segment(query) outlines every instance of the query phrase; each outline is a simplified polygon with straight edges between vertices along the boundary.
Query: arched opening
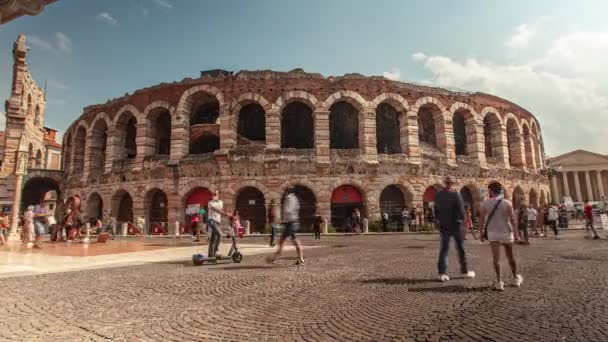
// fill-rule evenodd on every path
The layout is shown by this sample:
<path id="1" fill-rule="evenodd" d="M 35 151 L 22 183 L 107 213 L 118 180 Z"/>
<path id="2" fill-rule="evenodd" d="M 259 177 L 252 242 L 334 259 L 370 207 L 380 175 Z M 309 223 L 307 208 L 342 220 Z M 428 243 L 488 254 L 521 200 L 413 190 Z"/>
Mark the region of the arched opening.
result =
<path id="1" fill-rule="evenodd" d="M 205 134 L 198 137 L 190 143 L 190 154 L 200 154 L 211 153 L 219 149 L 220 145 L 220 141 L 218 137 L 214 135 L 209 134 Z"/>
<path id="2" fill-rule="evenodd" d="M 88 219 L 103 219 L 103 201 L 101 196 L 97 193 L 93 193 L 88 196 L 87 201 L 87 215 Z"/>
<path id="3" fill-rule="evenodd" d="M 37 105 L 35 109 L 34 123 L 37 127 L 38 126 L 41 124 L 41 110 L 39 105 Z"/>
<path id="4" fill-rule="evenodd" d="M 438 121 L 442 116 L 441 110 L 434 105 L 427 104 L 421 107 L 418 112 L 418 131 L 419 141 L 424 148 L 425 144 L 430 147 L 439 148 L 439 142 L 437 138 L 441 128 Z"/>
<path id="5" fill-rule="evenodd" d="M 376 109 L 376 133 L 377 153 L 382 154 L 398 154 L 402 152 L 400 142 L 400 132 L 399 113 L 393 106 L 387 103 L 381 103 Z"/>
<path id="6" fill-rule="evenodd" d="M 525 194 L 522 188 L 518 186 L 513 189 L 512 200 L 513 204 L 513 208 L 516 210 L 523 204 L 525 204 Z"/>
<path id="7" fill-rule="evenodd" d="M 524 125 L 523 128 L 524 150 L 525 148 L 525 158 L 526 166 L 531 169 L 533 168 L 534 161 L 533 152 L 533 143 L 530 131 L 527 125 Z"/>
<path id="8" fill-rule="evenodd" d="M 35 167 L 35 157 L 33 145 L 31 142 L 28 147 L 28 168 L 32 169 L 33 168 Z"/>
<path id="9" fill-rule="evenodd" d="M 294 185 L 294 192 L 299 201 L 300 206 L 299 217 L 301 226 L 300 229 L 303 232 L 312 232 L 313 225 L 315 220 L 316 208 L 316 198 L 313 192 L 307 187 L 299 185 Z M 286 194 L 284 192 L 281 202 L 282 207 Z"/>
<path id="10" fill-rule="evenodd" d="M 484 134 L 485 148 L 485 152 L 486 158 L 495 158 L 500 156 L 500 142 L 501 126 L 499 118 L 493 113 L 488 113 L 484 118 L 483 122 Z"/>
<path id="11" fill-rule="evenodd" d="M 192 108 L 190 120 L 190 154 L 200 154 L 209 153 L 219 149 L 219 127 L 218 122 L 220 109 L 219 102 L 215 96 L 204 92 L 199 92 L 192 96 Z M 215 139 L 208 138 L 215 135 Z M 214 143 L 217 138 L 217 144 Z"/>
<path id="12" fill-rule="evenodd" d="M 264 143 L 266 138 L 265 128 L 266 129 L 265 111 L 258 103 L 251 103 L 242 107 L 239 112 L 237 130 L 237 145 L 246 145 Z"/>
<path id="13" fill-rule="evenodd" d="M 542 152 L 540 144 L 540 138 L 538 132 L 538 131 L 535 125 L 532 125 L 532 134 L 534 153 L 535 151 L 536 163 L 538 169 L 543 168 L 542 156 Z"/>
<path id="14" fill-rule="evenodd" d="M 475 224 L 479 215 L 479 211 L 481 202 L 481 197 L 479 189 L 473 185 L 468 185 L 461 188 L 460 192 L 465 208 L 465 212 L 470 210 L 471 218 Z"/>
<path id="15" fill-rule="evenodd" d="M 146 194 L 145 201 L 145 208 L 148 208 L 147 217 L 146 221 L 149 227 L 149 231 L 155 234 L 168 231 L 168 200 L 165 192 L 159 189 L 152 189 Z"/>
<path id="16" fill-rule="evenodd" d="M 134 223 L 133 205 L 133 201 L 131 195 L 127 192 L 123 190 L 120 190 L 113 196 L 112 201 L 113 211 L 113 215 L 116 219 L 119 227 L 124 223 Z"/>
<path id="17" fill-rule="evenodd" d="M 101 119 L 96 122 L 92 128 L 90 144 L 90 174 L 104 173 L 107 149 L 108 133 L 108 126 L 105 120 Z"/>
<path id="18" fill-rule="evenodd" d="M 202 187 L 197 187 L 190 190 L 185 200 L 185 206 L 186 210 L 185 214 L 185 218 L 184 233 L 192 233 L 192 227 L 191 223 L 193 215 L 199 213 L 201 208 L 208 210 L 208 202 L 213 198 L 213 193 L 209 189 Z"/>
<path id="19" fill-rule="evenodd" d="M 136 138 L 137 132 L 136 121 L 135 117 L 131 117 L 127 123 L 126 130 L 125 143 L 124 147 L 127 160 L 128 159 L 132 159 L 136 157 L 137 151 Z"/>
<path id="20" fill-rule="evenodd" d="M 158 108 L 150 113 L 149 120 L 151 126 L 150 131 L 154 134 L 153 138 L 154 144 L 154 154 L 159 155 L 170 155 L 171 137 L 171 117 L 169 111 L 164 108 Z"/>
<path id="21" fill-rule="evenodd" d="M 361 193 L 358 189 L 351 185 L 341 185 L 332 192 L 331 203 L 331 223 L 337 232 L 353 232 L 352 221 L 352 217 L 355 209 L 359 209 L 361 213 L 362 218 L 365 214 L 365 208 L 363 202 L 363 198 Z"/>
<path id="22" fill-rule="evenodd" d="M 407 203 L 411 203 L 411 198 L 407 200 L 399 185 L 389 185 L 383 189 L 380 195 L 379 200 L 380 214 L 388 213 L 388 218 L 387 231 L 403 231 L 403 221 L 401 217 L 403 210 L 407 205 Z"/>
<path id="23" fill-rule="evenodd" d="M 538 208 L 539 202 L 538 198 L 538 194 L 536 190 L 535 189 L 531 189 L 529 193 L 529 197 L 528 204 L 529 206 L 534 208 Z"/>
<path id="24" fill-rule="evenodd" d="M 116 123 L 116 135 L 118 139 L 117 150 L 115 156 L 115 160 L 132 159 L 136 157 L 137 151 L 136 139 L 137 133 L 137 120 L 132 112 L 127 111 L 121 114 L 121 115 Z"/>
<path id="25" fill-rule="evenodd" d="M 43 161 L 41 149 L 36 152 L 35 163 L 35 167 L 39 169 L 43 168 Z"/>
<path id="26" fill-rule="evenodd" d="M 428 187 L 423 194 L 423 220 L 426 222 L 433 222 L 434 218 L 434 204 L 436 193 L 442 189 L 442 185 L 437 184 Z"/>
<path id="27" fill-rule="evenodd" d="M 60 189 L 59 185 L 57 181 L 51 178 L 45 177 L 33 177 L 26 181 L 23 187 L 22 194 L 22 201 L 21 205 L 23 209 L 24 208 L 30 205 L 41 205 L 45 203 L 45 198 L 48 192 L 54 191 L 58 196 L 60 193 Z"/>
<path id="28" fill-rule="evenodd" d="M 68 173 L 70 168 L 70 164 L 72 152 L 72 141 L 71 136 L 69 133 L 65 141 L 65 146 L 63 150 L 63 168 L 64 172 Z"/>
<path id="29" fill-rule="evenodd" d="M 509 162 L 512 167 L 522 167 L 521 148 L 520 144 L 521 140 L 521 136 L 519 128 L 516 122 L 512 117 L 507 120 L 507 141 L 509 156 Z"/>
<path id="30" fill-rule="evenodd" d="M 330 133 L 330 149 L 355 149 L 359 148 L 359 121 L 357 109 L 351 104 L 343 100 L 332 105 L 330 109 L 329 119 Z"/>
<path id="31" fill-rule="evenodd" d="M 456 155 L 467 155 L 467 137 L 465 116 L 464 116 L 462 111 L 457 111 L 453 117 L 453 128 L 455 147 L 455 151 Z"/>
<path id="32" fill-rule="evenodd" d="M 75 136 L 74 146 L 73 165 L 73 174 L 77 175 L 81 175 L 84 170 L 84 159 L 86 148 L 86 137 L 87 133 L 84 127 L 80 126 L 77 130 Z"/>
<path id="33" fill-rule="evenodd" d="M 546 205 L 548 202 L 548 201 L 545 194 L 544 190 L 541 189 L 540 192 L 540 199 L 539 204 L 541 207 Z"/>
<path id="34" fill-rule="evenodd" d="M 314 126 L 313 111 L 306 104 L 299 102 L 291 102 L 285 106 L 282 113 L 281 132 L 281 148 L 307 149 L 314 149 Z"/>
<path id="35" fill-rule="evenodd" d="M 246 220 L 250 222 L 250 233 L 258 232 L 263 234 L 266 222 L 266 211 L 264 194 L 259 190 L 257 188 L 248 186 L 241 189 L 236 198 L 236 205 L 235 207 L 239 214 L 242 223 Z"/>

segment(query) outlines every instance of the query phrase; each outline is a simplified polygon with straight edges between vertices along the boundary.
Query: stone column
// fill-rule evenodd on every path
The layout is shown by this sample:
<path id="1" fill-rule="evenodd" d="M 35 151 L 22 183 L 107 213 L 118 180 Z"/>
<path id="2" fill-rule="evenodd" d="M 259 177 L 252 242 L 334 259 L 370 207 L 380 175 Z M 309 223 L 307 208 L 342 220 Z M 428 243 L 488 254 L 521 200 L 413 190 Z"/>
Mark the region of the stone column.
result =
<path id="1" fill-rule="evenodd" d="M 219 120 L 220 128 L 220 149 L 226 153 L 229 150 L 235 147 L 237 143 L 237 135 L 236 128 L 237 118 L 233 115 L 238 115 L 238 113 L 232 113 L 232 108 L 227 104 L 225 104 L 220 107 L 219 113 L 220 112 Z M 189 126 L 188 128 L 188 142 L 189 140 Z M 189 144 L 187 147 L 189 148 Z"/>
<path id="2" fill-rule="evenodd" d="M 595 200 L 593 190 L 592 188 L 590 175 L 588 170 L 583 173 L 585 173 L 585 177 L 587 193 L 587 200 L 591 201 Z"/>
<path id="3" fill-rule="evenodd" d="M 602 175 L 601 177 L 602 170 L 600 170 L 596 171 L 596 173 L 600 200 L 602 197 L 605 198 L 605 193 L 604 189 Z"/>
<path id="4" fill-rule="evenodd" d="M 509 157 L 509 147 L 507 141 L 507 136 L 506 125 L 500 124 L 495 124 L 499 127 L 498 129 L 499 133 L 497 134 L 498 138 L 494 140 L 496 141 L 497 148 L 495 148 L 496 156 L 500 158 L 506 168 L 511 168 Z M 493 128 L 491 129 L 494 131 L 497 129 Z"/>
<path id="5" fill-rule="evenodd" d="M 148 154 L 150 149 L 148 147 L 150 144 L 148 136 L 149 125 L 147 119 L 143 119 L 141 123 L 136 123 L 136 158 L 134 164 L 134 169 L 140 169 L 143 167 L 143 163 L 144 157 Z M 153 139 L 152 141 L 152 147 L 153 145 Z"/>
<path id="6" fill-rule="evenodd" d="M 364 160 L 370 164 L 377 164 L 378 162 L 376 138 L 376 127 L 375 112 L 369 109 L 365 109 L 360 115 L 359 132 L 359 142 L 360 150 L 362 151 Z"/>
<path id="7" fill-rule="evenodd" d="M 527 138 L 523 137 L 525 138 L 527 143 L 526 145 L 530 147 L 528 148 L 530 149 L 526 148 L 526 161 L 528 169 L 528 170 L 536 173 L 537 171 L 536 155 L 534 146 L 534 142 L 531 133 Z M 530 153 L 528 155 L 528 149 Z"/>
<path id="8" fill-rule="evenodd" d="M 265 130 L 266 138 L 266 149 L 281 149 L 281 118 L 278 109 L 273 107 L 266 114 L 266 126 Z"/>
<path id="9" fill-rule="evenodd" d="M 553 194 L 553 198 L 554 198 L 558 199 L 562 197 L 559 193 L 559 190 L 557 182 L 557 176 L 551 176 L 551 186 Z"/>
<path id="10" fill-rule="evenodd" d="M 16 173 L 15 182 L 15 190 L 13 198 L 10 227 L 10 231 L 8 239 L 10 241 L 19 241 L 19 236 L 17 233 L 17 227 L 19 220 L 19 211 L 20 211 L 22 180 L 23 174 L 19 173 Z"/>
<path id="11" fill-rule="evenodd" d="M 569 186 L 568 179 L 567 174 L 568 176 L 568 172 L 566 171 L 561 172 L 561 173 L 563 184 L 564 192 L 564 196 L 571 196 Z"/>
<path id="12" fill-rule="evenodd" d="M 409 161 L 419 164 L 421 163 L 421 153 L 419 144 L 419 140 L 418 136 L 419 130 L 417 122 L 417 113 L 412 111 L 408 111 L 406 115 L 400 117 L 400 139 L 402 151 L 407 154 Z"/>
<path id="13" fill-rule="evenodd" d="M 315 138 L 316 160 L 317 164 L 330 164 L 330 143 L 329 120 L 329 111 L 325 110 L 317 110 L 313 113 L 314 117 L 314 130 Z"/>
<path id="14" fill-rule="evenodd" d="M 170 156 L 170 160 L 174 162 L 179 161 L 183 157 L 189 153 L 190 133 L 190 112 L 188 111 L 180 110 L 171 121 L 171 137 Z M 221 139 L 221 132 L 220 134 L 220 141 Z"/>
<path id="15" fill-rule="evenodd" d="M 451 117 L 449 120 L 443 112 L 440 117 L 435 117 L 437 146 L 446 156 L 448 164 L 455 165 L 456 163 L 453 126 Z"/>
<path id="16" fill-rule="evenodd" d="M 485 151 L 485 141 L 483 131 L 483 125 L 476 122 L 474 118 L 469 118 L 465 123 L 467 138 L 467 153 L 468 155 L 477 159 L 481 168 L 487 168 L 487 165 Z"/>
<path id="17" fill-rule="evenodd" d="M 583 200 L 582 197 L 580 182 L 578 174 L 578 171 L 574 171 L 575 188 L 576 194 L 576 198 L 579 202 Z"/>

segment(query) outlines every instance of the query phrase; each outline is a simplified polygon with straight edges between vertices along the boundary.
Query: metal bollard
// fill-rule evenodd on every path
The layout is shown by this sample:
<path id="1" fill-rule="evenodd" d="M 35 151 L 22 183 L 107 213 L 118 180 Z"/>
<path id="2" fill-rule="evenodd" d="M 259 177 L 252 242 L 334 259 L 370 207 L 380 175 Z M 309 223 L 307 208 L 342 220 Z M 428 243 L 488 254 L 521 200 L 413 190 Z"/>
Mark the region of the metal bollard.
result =
<path id="1" fill-rule="evenodd" d="M 328 234 L 328 222 L 326 218 L 323 218 L 322 229 L 322 233 L 324 234 Z"/>
<path id="2" fill-rule="evenodd" d="M 174 235 L 176 238 L 180 236 L 180 226 L 179 221 L 175 221 Z"/>
<path id="3" fill-rule="evenodd" d="M 369 233 L 369 227 L 368 220 L 367 218 L 363 218 L 361 221 L 363 226 L 363 233 L 365 234 Z"/>
<path id="4" fill-rule="evenodd" d="M 123 222 L 122 225 L 122 236 L 127 236 L 128 234 L 128 224 L 125 222 Z"/>
<path id="5" fill-rule="evenodd" d="M 86 222 L 88 223 L 85 223 L 85 236 L 82 242 L 85 243 L 89 243 L 90 241 L 90 232 L 91 226 L 90 222 Z"/>
<path id="6" fill-rule="evenodd" d="M 250 235 L 250 221 L 248 220 L 244 220 L 243 223 L 244 228 L 245 232 L 245 235 Z"/>

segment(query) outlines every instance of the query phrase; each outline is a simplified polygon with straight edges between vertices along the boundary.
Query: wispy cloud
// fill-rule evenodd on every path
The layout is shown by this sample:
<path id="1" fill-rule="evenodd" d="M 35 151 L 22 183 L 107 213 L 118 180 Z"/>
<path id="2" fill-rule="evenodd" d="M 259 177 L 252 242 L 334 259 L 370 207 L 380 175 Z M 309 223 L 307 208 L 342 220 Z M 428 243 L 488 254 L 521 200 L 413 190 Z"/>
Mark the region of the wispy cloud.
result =
<path id="1" fill-rule="evenodd" d="M 118 25 L 118 21 L 107 12 L 101 12 L 96 16 L 97 20 L 104 22 L 111 26 L 115 26 Z"/>
<path id="2" fill-rule="evenodd" d="M 52 36 L 47 38 L 47 39 L 34 35 L 27 36 L 26 41 L 28 45 L 45 50 L 56 53 L 61 53 L 70 54 L 72 51 L 72 42 L 68 35 L 62 32 L 57 32 Z"/>
<path id="3" fill-rule="evenodd" d="M 173 8 L 173 4 L 167 0 L 154 0 L 154 1 L 157 5 L 166 9 L 171 9 Z"/>
<path id="4" fill-rule="evenodd" d="M 46 101 L 47 105 L 63 105 L 67 103 L 68 102 L 64 99 L 56 98 L 50 98 Z"/>
<path id="5" fill-rule="evenodd" d="M 514 34 L 507 39 L 506 44 L 509 48 L 517 50 L 527 47 L 531 39 L 535 36 L 537 32 L 536 28 L 528 26 L 527 24 L 522 24 L 517 27 Z"/>
<path id="6" fill-rule="evenodd" d="M 388 78 L 386 79 L 397 81 L 401 79 L 401 72 L 399 68 L 394 68 L 389 71 L 383 72 L 383 77 Z"/>
<path id="7" fill-rule="evenodd" d="M 49 79 L 47 83 L 47 84 L 49 87 L 61 90 L 66 90 L 70 88 L 65 84 L 61 82 L 55 80 Z"/>

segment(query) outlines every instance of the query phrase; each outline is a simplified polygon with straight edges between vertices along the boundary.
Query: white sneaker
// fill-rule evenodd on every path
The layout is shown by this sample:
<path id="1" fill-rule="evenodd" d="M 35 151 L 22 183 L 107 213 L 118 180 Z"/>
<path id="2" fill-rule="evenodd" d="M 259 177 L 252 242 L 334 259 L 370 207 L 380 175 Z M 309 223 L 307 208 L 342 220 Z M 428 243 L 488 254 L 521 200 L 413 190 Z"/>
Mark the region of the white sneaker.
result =
<path id="1" fill-rule="evenodd" d="M 475 274 L 476 275 L 474 271 L 468 271 L 467 273 L 463 274 L 465 278 L 469 278 L 470 279 L 475 278 Z"/>
<path id="2" fill-rule="evenodd" d="M 502 281 L 496 283 L 495 287 L 497 291 L 504 291 L 504 282 Z"/>
<path id="3" fill-rule="evenodd" d="M 517 274 L 519 275 L 516 275 L 514 285 L 519 288 L 522 285 L 523 281 L 524 280 L 522 275 L 521 274 Z"/>
<path id="4" fill-rule="evenodd" d="M 450 280 L 449 276 L 445 274 L 440 274 L 439 279 L 441 282 L 445 282 Z"/>

